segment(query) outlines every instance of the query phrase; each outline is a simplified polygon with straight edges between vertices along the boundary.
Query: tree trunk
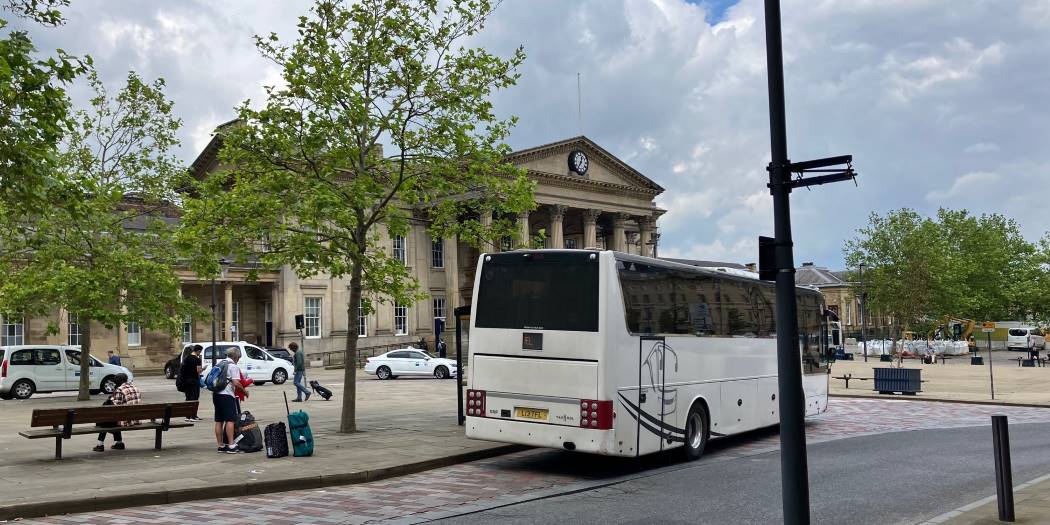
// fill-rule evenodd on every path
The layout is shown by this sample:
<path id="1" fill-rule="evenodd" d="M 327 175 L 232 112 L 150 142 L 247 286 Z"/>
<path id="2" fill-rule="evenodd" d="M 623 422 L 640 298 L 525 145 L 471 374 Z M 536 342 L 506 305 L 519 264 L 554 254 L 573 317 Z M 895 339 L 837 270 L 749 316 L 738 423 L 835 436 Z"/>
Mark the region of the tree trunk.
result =
<path id="1" fill-rule="evenodd" d="M 79 385 L 78 401 L 86 401 L 90 400 L 90 355 L 92 339 L 91 338 L 91 319 L 78 316 L 77 322 L 80 326 L 81 340 L 80 378 Z"/>
<path id="2" fill-rule="evenodd" d="M 354 262 L 351 271 L 350 294 L 347 307 L 348 317 L 348 326 L 344 362 L 344 392 L 339 433 L 353 433 L 357 431 L 356 424 L 356 384 L 358 329 L 359 307 L 362 295 L 362 274 L 363 270 L 361 264 Z"/>

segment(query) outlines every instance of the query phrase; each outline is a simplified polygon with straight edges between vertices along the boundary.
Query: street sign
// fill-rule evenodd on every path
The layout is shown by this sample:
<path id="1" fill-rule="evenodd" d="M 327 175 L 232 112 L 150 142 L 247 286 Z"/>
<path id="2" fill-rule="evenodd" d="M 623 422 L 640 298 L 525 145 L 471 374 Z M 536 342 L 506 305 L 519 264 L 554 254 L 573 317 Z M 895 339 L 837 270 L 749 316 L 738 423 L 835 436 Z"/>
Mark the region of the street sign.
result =
<path id="1" fill-rule="evenodd" d="M 987 333 L 992 333 L 994 332 L 996 327 L 996 323 L 994 322 L 983 322 L 982 325 L 982 332 Z"/>

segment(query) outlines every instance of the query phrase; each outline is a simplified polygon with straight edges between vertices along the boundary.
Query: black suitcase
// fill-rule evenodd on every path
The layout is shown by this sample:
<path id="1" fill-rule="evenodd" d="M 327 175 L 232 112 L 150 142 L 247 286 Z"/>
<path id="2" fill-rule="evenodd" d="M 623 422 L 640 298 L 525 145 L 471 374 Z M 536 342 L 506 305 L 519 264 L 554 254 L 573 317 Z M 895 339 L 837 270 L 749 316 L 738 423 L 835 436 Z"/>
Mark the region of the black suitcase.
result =
<path id="1" fill-rule="evenodd" d="M 248 453 L 261 451 L 263 447 L 263 436 L 255 419 L 249 411 L 243 411 L 236 423 L 236 435 L 235 442 L 240 450 Z"/>
<path id="2" fill-rule="evenodd" d="M 333 394 L 330 390 L 320 385 L 317 380 L 313 380 L 309 382 L 312 389 L 320 396 L 325 400 L 330 400 Z"/>
<path id="3" fill-rule="evenodd" d="M 264 438 L 267 458 L 279 458 L 288 456 L 289 450 L 286 425 L 282 422 L 272 423 L 266 426 L 264 432 Z"/>

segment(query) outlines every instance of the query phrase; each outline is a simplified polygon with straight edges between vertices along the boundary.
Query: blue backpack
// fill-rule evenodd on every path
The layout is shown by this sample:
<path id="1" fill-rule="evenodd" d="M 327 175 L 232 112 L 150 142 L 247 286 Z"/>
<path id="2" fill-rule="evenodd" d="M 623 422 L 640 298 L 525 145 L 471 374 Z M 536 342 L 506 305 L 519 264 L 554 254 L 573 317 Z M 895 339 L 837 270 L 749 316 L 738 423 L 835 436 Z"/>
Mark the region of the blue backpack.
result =
<path id="1" fill-rule="evenodd" d="M 205 388 L 213 392 L 221 392 L 226 389 L 230 381 L 227 373 L 228 361 L 224 360 L 210 369 L 203 381 Z"/>

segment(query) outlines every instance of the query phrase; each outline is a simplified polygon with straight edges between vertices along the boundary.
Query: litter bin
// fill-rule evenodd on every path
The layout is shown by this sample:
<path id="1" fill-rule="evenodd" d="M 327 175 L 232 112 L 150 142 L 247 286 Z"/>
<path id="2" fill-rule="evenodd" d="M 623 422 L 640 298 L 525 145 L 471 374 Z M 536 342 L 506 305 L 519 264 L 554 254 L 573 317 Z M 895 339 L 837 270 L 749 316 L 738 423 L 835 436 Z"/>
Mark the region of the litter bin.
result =
<path id="1" fill-rule="evenodd" d="M 971 365 L 983 365 L 983 357 L 981 356 L 980 356 L 975 355 L 971 356 Z"/>
<path id="2" fill-rule="evenodd" d="M 893 358 L 892 355 L 888 354 L 884 354 L 880 355 L 880 361 L 883 362 L 892 362 Z"/>
<path id="3" fill-rule="evenodd" d="M 921 390 L 921 369 L 889 368 L 874 368 L 874 389 L 881 394 L 890 394 L 899 392 L 905 395 L 914 395 Z"/>

